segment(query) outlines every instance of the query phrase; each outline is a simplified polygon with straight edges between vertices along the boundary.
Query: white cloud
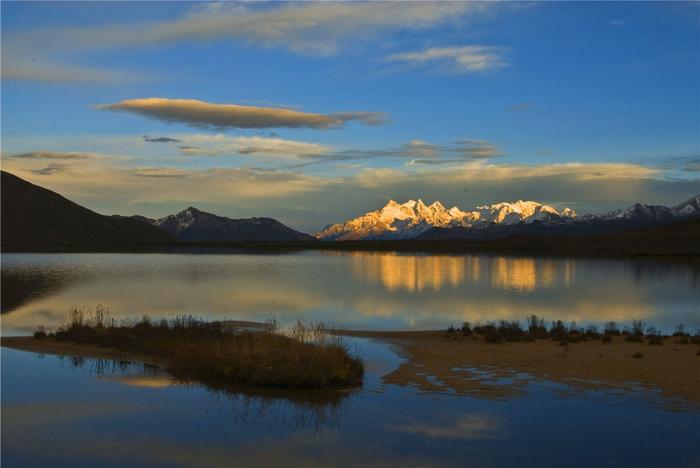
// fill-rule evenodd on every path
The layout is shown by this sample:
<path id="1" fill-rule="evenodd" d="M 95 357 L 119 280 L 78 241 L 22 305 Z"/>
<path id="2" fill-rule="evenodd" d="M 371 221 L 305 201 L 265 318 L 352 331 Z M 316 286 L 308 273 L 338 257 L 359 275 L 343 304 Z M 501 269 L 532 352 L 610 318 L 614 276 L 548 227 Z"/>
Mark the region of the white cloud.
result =
<path id="1" fill-rule="evenodd" d="M 291 157 L 311 157 L 331 153 L 333 149 L 324 145 L 293 140 L 255 136 L 232 136 L 221 134 L 214 135 L 200 134 L 180 134 L 176 137 L 183 144 L 177 148 L 184 154 L 195 156 L 213 156 L 237 154 L 249 155 Z"/>
<path id="2" fill-rule="evenodd" d="M 41 58 L 36 61 L 21 59 L 14 59 L 12 50 L 6 51 L 12 47 L 7 45 L 3 47 L 2 70 L 2 80 L 22 80 L 49 83 L 86 83 L 109 84 L 120 84 L 154 79 L 146 74 L 124 71 L 49 61 Z"/>
<path id="3" fill-rule="evenodd" d="M 501 55 L 501 49 L 497 47 L 473 45 L 465 46 L 443 47 L 430 48 L 420 51 L 407 52 L 390 55 L 387 60 L 393 62 L 403 62 L 418 65 L 425 65 L 429 64 L 442 66 L 442 70 L 458 73 L 476 73 L 504 67 L 508 65 Z"/>
<path id="4" fill-rule="evenodd" d="M 115 83 L 149 78 L 144 75 L 125 71 L 94 68 L 83 65 L 70 64 L 72 56 L 85 52 L 134 47 L 161 46 L 179 42 L 204 42 L 227 39 L 265 48 L 284 48 L 296 53 L 324 56 L 333 55 L 346 48 L 356 48 L 359 43 L 375 40 L 383 34 L 397 31 L 426 29 L 491 9 L 496 5 L 484 2 L 293 2 L 271 6 L 212 3 L 197 6 L 179 18 L 169 20 L 134 23 L 116 23 L 98 26 L 36 29 L 3 34 L 3 78 L 43 81 Z M 36 62 L 27 61 L 25 57 L 33 57 Z"/>
<path id="5" fill-rule="evenodd" d="M 125 100 L 117 103 L 95 106 L 99 109 L 130 112 L 170 123 L 182 123 L 197 127 L 254 129 L 283 127 L 290 128 L 306 128 L 325 129 L 341 127 L 349 120 L 355 120 L 370 125 L 382 123 L 384 113 L 375 112 L 349 112 L 329 114 L 328 115 L 308 113 L 290 109 L 210 103 L 192 99 L 142 98 Z"/>

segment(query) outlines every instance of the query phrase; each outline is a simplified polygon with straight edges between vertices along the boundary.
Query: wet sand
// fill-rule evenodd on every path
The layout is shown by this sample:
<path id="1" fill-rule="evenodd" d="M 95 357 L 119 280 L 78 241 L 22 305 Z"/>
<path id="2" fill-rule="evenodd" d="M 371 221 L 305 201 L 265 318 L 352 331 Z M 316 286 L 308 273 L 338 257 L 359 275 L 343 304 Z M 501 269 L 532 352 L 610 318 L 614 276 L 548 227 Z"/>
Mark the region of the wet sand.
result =
<path id="1" fill-rule="evenodd" d="M 679 398 L 694 405 L 700 404 L 700 345 L 680 344 L 678 337 L 665 338 L 663 346 L 626 342 L 623 337 L 615 337 L 611 343 L 605 344 L 598 340 L 574 343 L 564 346 L 555 341 L 488 343 L 480 336 L 463 337 L 460 333 L 449 334 L 441 331 L 378 332 L 372 331 L 342 331 L 343 335 L 376 339 L 388 344 L 407 360 L 383 378 L 385 383 L 403 386 L 414 386 L 422 391 L 448 393 L 486 398 L 509 398 L 521 394 L 533 378 L 565 383 L 574 390 L 603 389 L 629 390 L 643 388 L 659 390 L 661 398 Z M 151 356 L 134 354 L 113 349 L 30 337 L 2 337 L 1 346 L 31 352 L 141 362 L 162 367 L 168 364 Z M 635 353 L 641 353 L 643 358 L 634 358 Z"/>
<path id="2" fill-rule="evenodd" d="M 481 336 L 464 337 L 459 333 L 449 334 L 441 331 L 389 332 L 344 331 L 345 335 L 378 339 L 393 346 L 407 360 L 399 368 L 383 377 L 386 383 L 406 386 L 410 385 L 427 392 L 440 392 L 491 398 L 505 398 L 518 395 L 533 378 L 565 383 L 575 390 L 600 389 L 630 390 L 641 387 L 659 390 L 662 398 L 680 398 L 695 405 L 700 403 L 700 345 L 680 344 L 677 337 L 666 338 L 662 346 L 628 342 L 621 336 L 606 344 L 599 340 L 572 343 L 564 346 L 553 340 L 539 340 L 535 342 L 507 342 L 495 344 L 485 342 Z M 641 353 L 643 358 L 634 358 L 635 353 Z"/>

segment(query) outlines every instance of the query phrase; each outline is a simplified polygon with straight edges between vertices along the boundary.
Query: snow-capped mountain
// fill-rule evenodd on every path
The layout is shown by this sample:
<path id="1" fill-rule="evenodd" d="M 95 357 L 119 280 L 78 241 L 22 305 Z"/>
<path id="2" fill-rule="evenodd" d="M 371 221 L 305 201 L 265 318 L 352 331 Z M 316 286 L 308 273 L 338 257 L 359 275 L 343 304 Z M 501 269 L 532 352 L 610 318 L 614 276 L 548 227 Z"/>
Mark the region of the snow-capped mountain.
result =
<path id="1" fill-rule="evenodd" d="M 419 235 L 418 239 L 425 240 L 472 239 L 501 238 L 517 235 L 588 235 L 605 234 L 647 228 L 676 222 L 700 216 L 700 194 L 674 207 L 667 207 L 656 205 L 635 204 L 627 208 L 615 210 L 601 214 L 587 214 L 577 218 L 575 214 L 565 209 L 560 213 L 560 218 L 552 218 L 546 222 L 492 223 L 490 225 L 456 226 L 435 227 Z M 542 208 L 539 215 L 540 219 L 548 212 Z M 528 219 L 537 219 L 536 215 Z"/>
<path id="2" fill-rule="evenodd" d="M 181 212 L 155 220 L 140 217 L 142 221 L 149 222 L 182 241 L 288 241 L 313 240 L 314 238 L 306 234 L 294 230 L 271 218 L 262 218 L 233 219 L 203 212 L 193 207 L 189 207 Z"/>
<path id="3" fill-rule="evenodd" d="M 700 194 L 682 203 L 673 207 L 667 207 L 659 205 L 649 205 L 637 203 L 627 208 L 614 210 L 603 214 L 593 215 L 585 215 L 580 218 L 581 221 L 606 221 L 625 220 L 655 222 L 665 222 L 690 217 L 700 216 Z"/>
<path id="4" fill-rule="evenodd" d="M 427 206 L 421 199 L 416 201 L 412 200 L 400 204 L 391 199 L 383 208 L 368 213 L 340 224 L 330 225 L 315 235 L 322 240 L 406 239 L 413 238 L 434 228 L 447 228 L 459 226 L 465 228 L 485 228 L 495 225 L 511 225 L 558 220 L 567 221 L 575 218 L 577 213 L 566 207 L 561 213 L 552 207 L 535 202 L 518 200 L 517 202 L 480 206 L 471 211 L 463 211 L 457 207 L 447 208 L 437 201 Z"/>
<path id="5" fill-rule="evenodd" d="M 700 216 L 700 193 L 686 201 L 672 208 L 672 209 L 676 216 L 681 217 L 693 217 Z"/>

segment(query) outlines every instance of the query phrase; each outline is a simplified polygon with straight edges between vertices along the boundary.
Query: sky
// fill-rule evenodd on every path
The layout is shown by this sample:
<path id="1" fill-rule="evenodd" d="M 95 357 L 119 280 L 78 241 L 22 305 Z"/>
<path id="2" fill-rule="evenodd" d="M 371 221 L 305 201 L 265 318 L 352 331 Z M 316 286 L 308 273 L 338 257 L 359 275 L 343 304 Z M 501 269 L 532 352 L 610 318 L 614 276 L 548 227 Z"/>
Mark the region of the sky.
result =
<path id="1" fill-rule="evenodd" d="M 465 210 L 502 201 L 533 200 L 582 213 L 601 212 L 638 202 L 673 205 L 700 193 L 700 3 L 666 2 L 528 3 L 504 2 L 194 3 L 2 2 L 2 67 L 1 134 L 2 168 L 101 213 L 161 217 L 192 206 L 228 217 L 270 216 L 307 233 L 381 207 L 390 199 L 436 201 Z"/>

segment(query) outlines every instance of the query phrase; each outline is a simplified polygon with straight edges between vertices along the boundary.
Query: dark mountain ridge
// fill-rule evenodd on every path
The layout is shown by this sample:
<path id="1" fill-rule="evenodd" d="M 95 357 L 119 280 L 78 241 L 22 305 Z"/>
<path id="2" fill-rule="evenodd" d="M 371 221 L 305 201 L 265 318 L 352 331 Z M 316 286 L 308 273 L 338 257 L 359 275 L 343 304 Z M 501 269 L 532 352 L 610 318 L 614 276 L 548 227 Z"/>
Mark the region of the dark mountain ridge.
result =
<path id="1" fill-rule="evenodd" d="M 133 217 L 143 222 L 147 222 L 161 229 L 181 241 L 224 242 L 272 241 L 316 241 L 314 237 L 295 230 L 272 218 L 262 217 L 235 219 L 216 215 L 198 210 L 192 206 L 178 213 L 154 220 L 142 217 Z"/>
<path id="2" fill-rule="evenodd" d="M 10 173 L 1 171 L 1 223 L 2 247 L 53 246 L 105 246 L 165 244 L 174 242 L 175 238 L 164 231 L 135 220 L 102 215 L 81 206 L 52 191 L 30 183 Z"/>

